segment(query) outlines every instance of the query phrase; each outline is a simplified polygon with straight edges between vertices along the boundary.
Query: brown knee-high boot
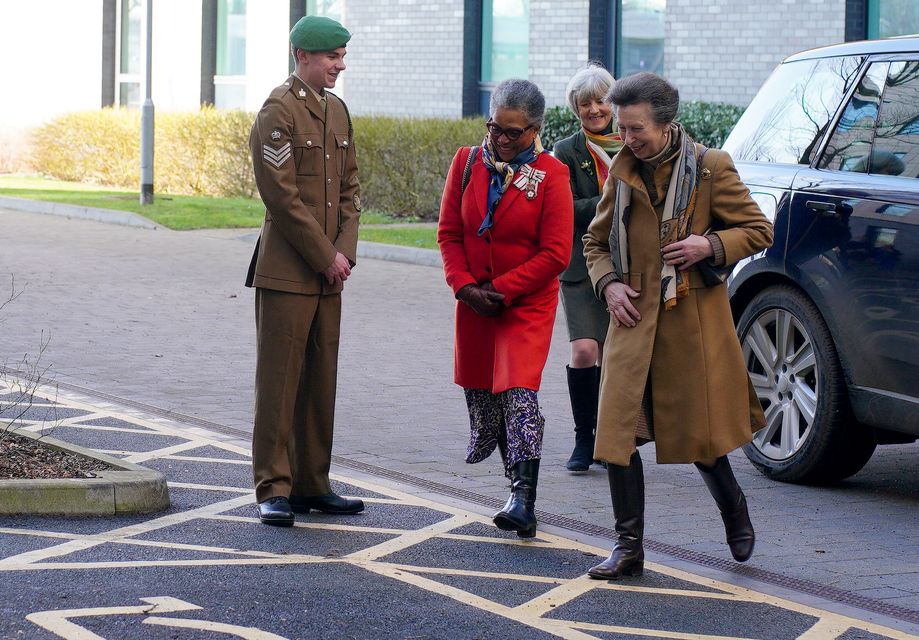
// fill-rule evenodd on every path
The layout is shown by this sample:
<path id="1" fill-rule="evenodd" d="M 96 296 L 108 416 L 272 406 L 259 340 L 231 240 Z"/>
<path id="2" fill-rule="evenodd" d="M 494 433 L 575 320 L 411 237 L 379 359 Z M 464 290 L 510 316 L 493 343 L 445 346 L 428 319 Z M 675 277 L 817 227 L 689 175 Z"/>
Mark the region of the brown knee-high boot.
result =
<path id="1" fill-rule="evenodd" d="M 637 449 L 632 455 L 628 466 L 624 467 L 609 463 L 607 468 L 616 529 L 618 539 L 608 559 L 589 569 L 588 573 L 591 578 L 600 579 L 616 579 L 622 576 L 640 576 L 643 572 L 644 551 L 642 546 L 644 522 L 644 492 L 643 465 Z"/>
<path id="2" fill-rule="evenodd" d="M 736 562 L 745 562 L 752 554 L 755 542 L 755 533 L 750 519 L 745 497 L 737 482 L 732 470 L 727 456 L 722 456 L 717 459 L 714 467 L 709 468 L 697 462 L 695 464 L 720 510 L 726 533 L 726 541 Z"/>

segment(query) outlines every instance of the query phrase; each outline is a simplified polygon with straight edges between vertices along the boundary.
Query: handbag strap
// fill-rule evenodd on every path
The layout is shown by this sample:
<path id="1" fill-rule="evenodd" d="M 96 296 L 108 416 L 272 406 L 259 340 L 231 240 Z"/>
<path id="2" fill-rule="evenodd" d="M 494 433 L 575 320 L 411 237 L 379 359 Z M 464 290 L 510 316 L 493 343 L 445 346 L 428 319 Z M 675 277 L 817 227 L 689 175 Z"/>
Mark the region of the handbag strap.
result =
<path id="1" fill-rule="evenodd" d="M 461 196 L 465 190 L 471 178 L 472 167 L 478 154 L 479 146 L 474 146 L 470 148 L 470 152 L 467 158 L 463 173 L 461 187 Z"/>

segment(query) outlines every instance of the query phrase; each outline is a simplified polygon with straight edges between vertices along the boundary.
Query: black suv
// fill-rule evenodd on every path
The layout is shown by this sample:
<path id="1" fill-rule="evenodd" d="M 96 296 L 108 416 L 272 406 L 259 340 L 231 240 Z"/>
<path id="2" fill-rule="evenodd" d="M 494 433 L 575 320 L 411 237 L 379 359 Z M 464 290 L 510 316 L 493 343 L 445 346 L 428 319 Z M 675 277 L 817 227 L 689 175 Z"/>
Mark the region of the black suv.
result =
<path id="1" fill-rule="evenodd" d="M 775 243 L 769 250 L 737 265 L 729 284 L 732 306 L 749 371 L 769 424 L 744 450 L 755 466 L 772 479 L 796 482 L 831 482 L 853 475 L 866 464 L 877 445 L 913 442 L 919 435 L 919 36 L 836 45 L 804 52 L 787 58 L 767 80 L 724 144 L 757 202 L 775 222 Z"/>

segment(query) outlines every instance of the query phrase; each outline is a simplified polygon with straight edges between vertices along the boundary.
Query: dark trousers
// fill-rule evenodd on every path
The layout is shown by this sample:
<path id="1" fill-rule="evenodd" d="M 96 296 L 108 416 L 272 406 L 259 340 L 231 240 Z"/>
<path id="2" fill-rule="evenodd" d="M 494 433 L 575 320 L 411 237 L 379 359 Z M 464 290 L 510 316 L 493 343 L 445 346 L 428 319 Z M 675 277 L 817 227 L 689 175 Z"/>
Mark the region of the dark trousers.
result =
<path id="1" fill-rule="evenodd" d="M 261 502 L 271 497 L 295 495 L 314 496 L 330 491 L 329 474 L 334 422 L 341 307 L 341 295 L 303 295 L 256 288 L 256 317 L 257 351 L 255 414 L 253 438 L 253 469 L 257 501 Z"/>

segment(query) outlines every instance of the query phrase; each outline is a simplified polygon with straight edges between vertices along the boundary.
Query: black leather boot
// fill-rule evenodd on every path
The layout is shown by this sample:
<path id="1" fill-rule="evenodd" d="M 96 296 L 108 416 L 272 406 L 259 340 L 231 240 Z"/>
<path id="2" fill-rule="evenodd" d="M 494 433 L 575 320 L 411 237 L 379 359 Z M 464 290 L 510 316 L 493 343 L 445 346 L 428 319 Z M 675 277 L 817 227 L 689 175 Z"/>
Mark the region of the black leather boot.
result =
<path id="1" fill-rule="evenodd" d="M 598 367 L 594 366 L 586 368 L 576 368 L 566 367 L 569 395 L 575 427 L 575 445 L 573 451 L 565 467 L 574 474 L 582 474 L 586 472 L 593 461 L 593 456 L 598 404 L 599 384 Z"/>
<path id="2" fill-rule="evenodd" d="M 737 482 L 732 470 L 727 456 L 722 456 L 717 459 L 714 467 L 709 468 L 699 463 L 694 463 L 720 510 L 726 533 L 726 541 L 736 562 L 745 562 L 752 554 L 755 542 L 755 533 L 749 515 L 745 497 Z"/>
<path id="3" fill-rule="evenodd" d="M 493 520 L 495 524 L 500 530 L 516 531 L 518 536 L 522 538 L 535 537 L 537 523 L 535 512 L 536 491 L 540 459 L 532 459 L 519 462 L 511 469 L 512 479 L 511 494 L 503 509 L 494 515 Z"/>
<path id="4" fill-rule="evenodd" d="M 643 467 L 640 455 L 637 450 L 632 454 L 629 465 L 625 467 L 609 463 L 607 467 L 612 502 L 618 539 L 608 559 L 588 570 L 589 577 L 596 579 L 617 579 L 622 576 L 640 576 L 643 572 L 644 553 L 643 548 L 644 504 L 644 490 Z"/>

